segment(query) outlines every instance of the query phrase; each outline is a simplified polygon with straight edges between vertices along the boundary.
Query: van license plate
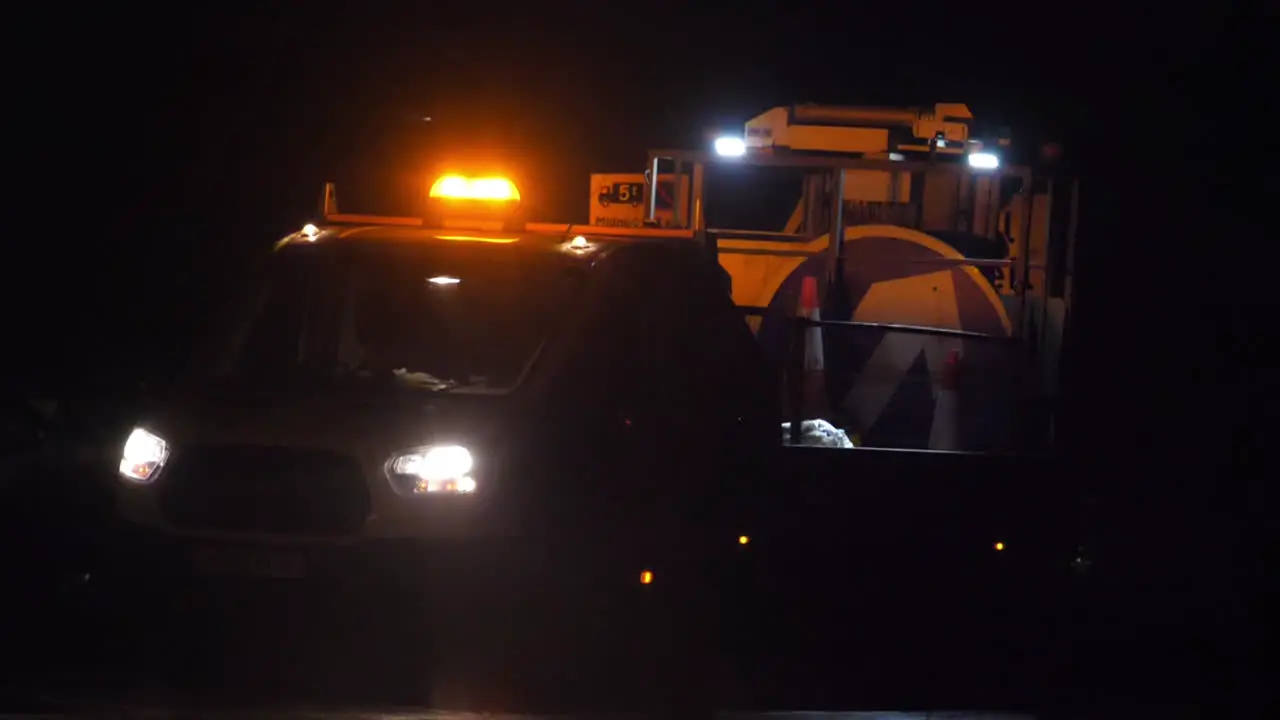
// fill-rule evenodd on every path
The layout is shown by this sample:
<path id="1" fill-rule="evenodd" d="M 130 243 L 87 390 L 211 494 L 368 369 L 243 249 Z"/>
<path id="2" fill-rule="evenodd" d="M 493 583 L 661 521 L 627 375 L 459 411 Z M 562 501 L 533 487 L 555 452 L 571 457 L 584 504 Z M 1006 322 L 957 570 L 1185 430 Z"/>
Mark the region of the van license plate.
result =
<path id="1" fill-rule="evenodd" d="M 196 571 L 202 574 L 243 576 L 288 579 L 297 579 L 305 576 L 305 562 L 300 554 L 261 548 L 250 548 L 231 546 L 219 546 L 204 545 L 195 548 L 193 558 Z"/>

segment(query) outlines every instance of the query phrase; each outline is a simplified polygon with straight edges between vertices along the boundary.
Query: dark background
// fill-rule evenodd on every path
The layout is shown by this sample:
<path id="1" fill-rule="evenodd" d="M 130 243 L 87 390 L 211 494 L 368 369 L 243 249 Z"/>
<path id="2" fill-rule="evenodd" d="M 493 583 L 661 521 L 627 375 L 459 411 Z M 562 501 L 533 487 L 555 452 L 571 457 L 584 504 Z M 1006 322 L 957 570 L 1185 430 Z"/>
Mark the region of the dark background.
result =
<path id="1" fill-rule="evenodd" d="M 0 218 L 0 347 L 6 384 L 31 392 L 90 395 L 168 374 L 246 264 L 315 215 L 323 181 L 336 181 L 345 210 L 396 212 L 410 192 L 445 164 L 511 171 L 543 220 L 586 220 L 589 173 L 640 170 L 648 147 L 696 147 L 708 126 L 734 127 L 769 107 L 798 102 L 888 104 L 968 103 L 980 121 L 1012 127 L 1018 149 L 1032 159 L 1047 140 L 1062 144 L 1061 168 L 1082 178 L 1076 319 L 1065 375 L 1069 422 L 1061 429 L 1072 457 L 1089 464 L 1073 481 L 1102 499 L 1112 537 L 1132 540 L 1131 565 L 1176 577 L 1169 587 L 1134 596 L 1129 619 L 1162 610 L 1152 636 L 1185 633 L 1198 643 L 1187 657 L 1236 658 L 1216 665 L 1236 683 L 1251 683 L 1233 647 L 1257 647 L 1259 635 L 1241 622 L 1251 603 L 1232 582 L 1262 575 L 1238 550 L 1246 524 L 1265 515 L 1254 435 L 1240 425 L 1265 425 L 1271 413 L 1243 366 L 1245 307 L 1262 307 L 1257 286 L 1221 281 L 1247 266 L 1251 235 L 1234 235 L 1244 175 L 1216 167 L 1250 131 L 1234 96 L 1248 77 L 1223 70 L 1243 40 L 1226 19 L 1201 7 L 1126 10 L 1125 4 L 615 3 L 498 2 L 175 4 L 112 3 L 110 8 L 28 4 L 8 15 L 6 210 Z M 1172 600 L 1190 587 L 1194 602 Z"/>

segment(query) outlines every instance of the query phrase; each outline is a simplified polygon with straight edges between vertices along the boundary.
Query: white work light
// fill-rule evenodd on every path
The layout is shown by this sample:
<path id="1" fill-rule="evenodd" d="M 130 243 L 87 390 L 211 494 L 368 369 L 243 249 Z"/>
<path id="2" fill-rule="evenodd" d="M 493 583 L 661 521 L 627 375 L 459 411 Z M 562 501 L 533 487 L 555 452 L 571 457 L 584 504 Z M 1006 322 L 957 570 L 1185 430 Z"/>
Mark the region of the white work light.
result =
<path id="1" fill-rule="evenodd" d="M 999 160 L 998 156 L 992 153 L 982 152 L 976 152 L 968 154 L 968 162 L 971 168 L 982 170 L 993 170 L 999 168 Z"/>
<path id="2" fill-rule="evenodd" d="M 726 136 L 717 138 L 714 142 L 714 149 L 717 154 L 724 157 L 742 157 L 746 152 L 746 147 L 745 142 L 741 137 Z"/>

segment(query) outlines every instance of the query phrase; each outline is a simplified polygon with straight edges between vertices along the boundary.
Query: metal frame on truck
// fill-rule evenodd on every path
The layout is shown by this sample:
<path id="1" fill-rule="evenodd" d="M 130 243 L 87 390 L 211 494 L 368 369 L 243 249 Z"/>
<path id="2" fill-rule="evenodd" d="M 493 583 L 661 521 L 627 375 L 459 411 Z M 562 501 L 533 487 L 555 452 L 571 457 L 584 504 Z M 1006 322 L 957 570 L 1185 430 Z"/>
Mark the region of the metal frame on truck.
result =
<path id="1" fill-rule="evenodd" d="M 1027 166 L 976 167 L 931 153 L 926 160 L 909 160 L 894 152 L 887 158 L 793 152 L 783 149 L 727 155 L 708 151 L 658 150 L 649 151 L 646 177 L 690 175 L 687 195 L 674 198 L 675 225 L 699 238 L 714 256 L 721 256 L 730 241 L 733 254 L 809 257 L 826 254 L 833 278 L 841 273 L 847 262 L 846 231 L 862 223 L 845 219 L 846 203 L 830 201 L 845 196 L 845 181 L 850 172 L 873 172 L 910 180 L 913 196 L 904 207 L 920 229 L 926 205 L 923 188 L 953 185 L 955 202 L 950 230 L 1008 241 L 1009 251 L 1004 258 L 937 257 L 922 261 L 897 257 L 859 258 L 857 263 L 925 263 L 936 267 L 963 266 L 999 273 L 1004 286 L 996 285 L 1013 320 L 1008 334 L 991 334 L 905 323 L 818 319 L 796 316 L 785 372 L 793 387 L 788 391 L 792 434 L 797 434 L 806 409 L 793 401 L 801 395 L 794 386 L 804 377 L 804 330 L 818 326 L 826 334 L 862 329 L 1014 344 L 1021 349 L 1023 372 L 1020 397 L 1036 406 L 1037 431 L 1019 442 L 1017 450 L 1045 449 L 1053 443 L 1053 419 L 1059 398 L 1058 368 L 1070 318 L 1074 248 L 1079 197 L 1079 182 Z M 709 228 L 706 219 L 707 168 L 716 165 L 801 170 L 805 176 L 803 195 L 786 233 Z M 647 183 L 646 223 L 655 223 L 657 186 Z M 1000 198 L 1001 188 L 1010 178 L 1018 189 L 1012 198 Z M 742 305 L 746 315 L 764 316 L 769 309 L 756 305 Z M 824 248 L 815 249 L 814 240 L 828 234 Z M 829 294 L 839 282 L 823 282 Z"/>

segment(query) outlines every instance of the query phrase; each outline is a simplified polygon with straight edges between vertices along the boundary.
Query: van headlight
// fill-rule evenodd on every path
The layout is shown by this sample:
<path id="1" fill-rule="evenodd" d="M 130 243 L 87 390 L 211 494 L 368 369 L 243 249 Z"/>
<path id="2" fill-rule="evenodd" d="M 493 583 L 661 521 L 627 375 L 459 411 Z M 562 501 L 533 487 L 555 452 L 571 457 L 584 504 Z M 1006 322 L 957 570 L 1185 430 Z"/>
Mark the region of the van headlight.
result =
<path id="1" fill-rule="evenodd" d="M 476 491 L 477 483 L 471 475 L 474 463 L 470 450 L 459 445 L 437 445 L 408 450 L 394 456 L 388 466 L 388 472 L 399 487 L 413 494 L 468 494 Z"/>
<path id="2" fill-rule="evenodd" d="M 125 480 L 140 484 L 148 484 L 155 481 L 157 474 L 163 466 L 169 455 L 169 447 L 166 441 L 154 434 L 142 428 L 134 428 L 130 434 L 124 445 L 118 471 Z"/>

